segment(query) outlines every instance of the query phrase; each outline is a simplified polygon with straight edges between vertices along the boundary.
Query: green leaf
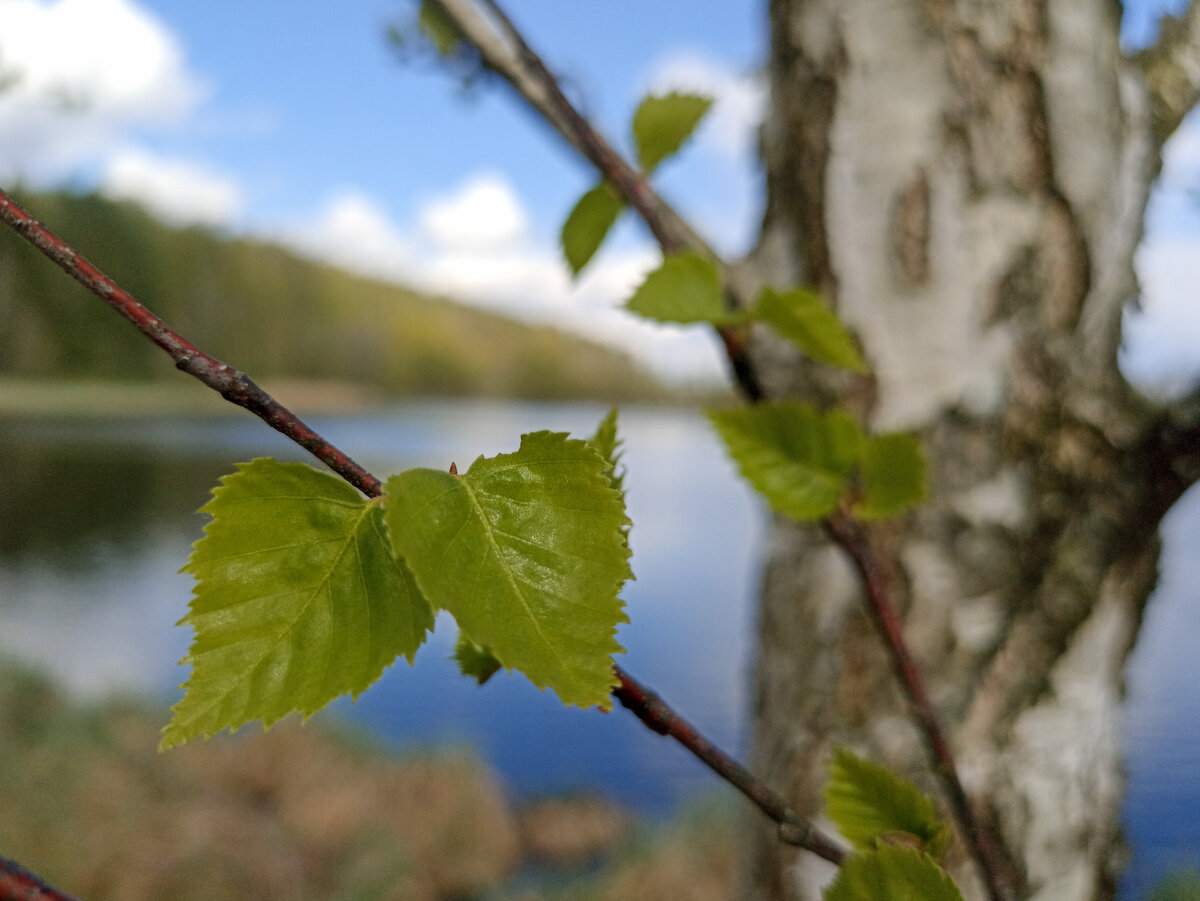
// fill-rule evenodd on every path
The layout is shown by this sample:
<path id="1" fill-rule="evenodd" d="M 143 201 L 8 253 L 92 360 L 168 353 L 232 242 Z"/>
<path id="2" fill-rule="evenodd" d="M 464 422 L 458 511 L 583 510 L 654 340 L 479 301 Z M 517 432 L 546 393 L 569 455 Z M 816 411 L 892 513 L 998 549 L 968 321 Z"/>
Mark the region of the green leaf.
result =
<path id="1" fill-rule="evenodd" d="M 746 319 L 747 314 L 727 309 L 717 268 L 713 262 L 693 252 L 686 252 L 665 258 L 661 265 L 647 276 L 626 305 L 630 311 L 659 322 L 728 324 Z"/>
<path id="2" fill-rule="evenodd" d="M 447 16 L 439 5 L 423 0 L 418 15 L 418 27 L 442 57 L 450 56 L 455 50 L 462 40 L 462 35 L 453 20 Z"/>
<path id="3" fill-rule="evenodd" d="M 617 435 L 617 408 L 613 407 L 599 425 L 596 432 L 587 442 L 610 464 L 609 474 L 611 487 L 620 492 L 624 503 L 624 484 L 625 468 L 620 465 L 621 453 L 620 448 L 622 442 Z M 627 525 L 621 529 L 628 548 L 628 537 L 631 526 Z"/>
<path id="4" fill-rule="evenodd" d="M 483 685 L 501 668 L 501 664 L 491 653 L 489 649 L 476 643 L 460 631 L 453 656 L 458 663 L 462 674 L 476 679 L 479 685 Z"/>
<path id="5" fill-rule="evenodd" d="M 815 361 L 861 373 L 868 372 L 867 368 L 853 340 L 840 321 L 815 292 L 803 289 L 780 292 L 768 287 L 763 289 L 755 306 L 754 315 L 796 346 Z"/>
<path id="6" fill-rule="evenodd" d="M 963 901 L 962 894 L 949 876 L 930 856 L 912 848 L 884 846 L 877 850 L 854 854 L 843 861 L 836 877 L 823 893 L 823 901 Z"/>
<path id="7" fill-rule="evenodd" d="M 573 274 L 577 275 L 588 263 L 601 245 L 623 208 L 623 203 L 609 182 L 602 182 L 582 196 L 570 213 L 561 230 L 561 244 L 565 258 Z"/>
<path id="8" fill-rule="evenodd" d="M 611 485 L 610 466 L 589 444 L 558 433 L 540 432 L 524 435 L 518 452 L 477 459 L 464 476 L 420 468 L 394 476 L 387 481 L 386 517 L 395 552 L 407 561 L 424 593 L 436 607 L 448 610 L 471 640 L 486 648 L 503 666 L 523 672 L 536 686 L 553 688 L 565 703 L 610 709 L 609 689 L 615 684 L 611 655 L 622 650 L 615 638 L 617 624 L 628 621 L 616 592 L 631 575 L 622 529 L 629 524 L 621 494 Z"/>
<path id="9" fill-rule="evenodd" d="M 202 510 L 213 517 L 183 570 L 197 579 L 189 612 L 180 622 L 195 628 L 194 641 L 184 661 L 194 668 L 162 738 L 163 749 L 259 718 L 267 725 L 295 710 L 309 716 L 343 693 L 361 694 L 399 654 L 411 659 L 433 625 L 433 612 L 404 565 L 392 557 L 380 507 L 340 479 L 302 464 L 258 459 L 225 477 Z"/>
<path id="10" fill-rule="evenodd" d="M 613 407 L 599 425 L 595 434 L 588 441 L 592 446 L 611 466 L 611 478 L 612 486 L 618 490 L 623 492 L 624 467 L 618 468 L 622 454 L 620 447 L 623 442 L 618 438 L 617 427 L 618 409 Z"/>
<path id="11" fill-rule="evenodd" d="M 692 133 L 712 105 L 711 98 L 698 95 L 674 93 L 648 96 L 641 101 L 632 121 L 632 131 L 637 149 L 638 159 L 644 173 L 648 174 L 654 170 L 661 161 L 678 151 L 684 142 Z"/>
<path id="12" fill-rule="evenodd" d="M 943 852 L 949 833 L 940 818 L 933 802 L 909 781 L 874 763 L 863 759 L 844 749 L 837 748 L 830 766 L 830 777 L 825 791 L 828 814 L 843 835 L 858 849 L 869 850 L 878 847 L 880 839 L 889 840 L 898 835 L 909 835 L 919 842 L 922 850 L 936 857 Z"/>
<path id="13" fill-rule="evenodd" d="M 901 433 L 887 433 L 870 437 L 864 446 L 861 463 L 863 496 L 853 512 L 862 520 L 874 520 L 895 516 L 923 503 L 927 499 L 928 491 L 925 461 L 920 442 L 915 436 Z"/>
<path id="14" fill-rule="evenodd" d="M 851 416 L 836 410 L 823 414 L 808 405 L 791 402 L 773 402 L 742 408 L 709 411 L 708 415 L 746 479 L 764 496 L 775 510 L 800 521 L 818 519 L 833 511 L 846 486 L 847 477 L 858 457 L 863 439 L 861 431 Z"/>

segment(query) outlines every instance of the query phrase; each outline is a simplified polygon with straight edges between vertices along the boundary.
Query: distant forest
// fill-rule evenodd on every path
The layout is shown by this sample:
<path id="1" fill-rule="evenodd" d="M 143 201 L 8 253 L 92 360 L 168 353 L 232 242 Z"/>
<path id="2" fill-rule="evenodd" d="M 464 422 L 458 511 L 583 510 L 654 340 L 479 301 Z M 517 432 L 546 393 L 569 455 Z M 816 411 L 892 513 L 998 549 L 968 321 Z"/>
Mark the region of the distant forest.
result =
<path id="1" fill-rule="evenodd" d="M 539 399 L 595 398 L 614 401 L 657 398 L 665 393 L 656 380 L 621 353 L 547 327 L 534 326 L 305 260 L 277 246 L 255 240 L 226 238 L 204 228 L 170 228 L 136 206 L 91 194 L 14 192 L 18 202 L 183 335 L 213 355 L 259 379 L 286 378 L 348 380 L 393 396 L 488 396 Z M 7 228 L 0 235 L 0 377 L 143 380 L 172 377 L 172 367 L 159 350 Z"/>

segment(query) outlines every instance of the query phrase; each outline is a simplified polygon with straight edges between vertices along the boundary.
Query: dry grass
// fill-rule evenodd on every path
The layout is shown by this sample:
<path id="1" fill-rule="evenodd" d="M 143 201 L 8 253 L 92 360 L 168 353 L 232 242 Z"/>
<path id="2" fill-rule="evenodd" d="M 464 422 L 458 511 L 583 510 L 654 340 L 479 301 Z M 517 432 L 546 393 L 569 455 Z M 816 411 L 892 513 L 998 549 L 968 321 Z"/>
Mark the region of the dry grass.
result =
<path id="1" fill-rule="evenodd" d="M 321 728 L 285 721 L 264 734 L 254 730 L 157 754 L 158 717 L 138 705 L 113 703 L 101 708 L 75 709 L 38 675 L 0 666 L 0 851 L 85 901 L 145 901 L 271 898 L 332 901 L 488 899 L 622 901 L 665 898 L 706 901 L 732 898 L 735 825 L 727 812 L 698 814 L 656 835 L 635 827 L 627 814 L 596 799 L 555 799 L 515 808 L 492 773 L 467 752 L 394 755 Z M 536 862 L 538 878 L 531 880 L 528 865 Z"/>

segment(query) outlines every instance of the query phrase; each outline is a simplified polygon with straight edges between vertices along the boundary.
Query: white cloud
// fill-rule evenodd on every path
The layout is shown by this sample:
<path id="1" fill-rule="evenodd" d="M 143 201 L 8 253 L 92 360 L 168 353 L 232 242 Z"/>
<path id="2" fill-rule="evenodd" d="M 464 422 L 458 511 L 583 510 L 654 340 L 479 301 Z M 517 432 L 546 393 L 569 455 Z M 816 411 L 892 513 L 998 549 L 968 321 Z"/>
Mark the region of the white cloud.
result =
<path id="1" fill-rule="evenodd" d="M 698 144 L 722 156 L 741 161 L 753 156 L 756 143 L 756 132 L 764 114 L 766 101 L 766 84 L 760 76 L 733 72 L 727 66 L 691 52 L 682 52 L 665 57 L 654 66 L 648 79 L 648 90 L 656 92 L 677 91 L 698 93 L 713 97 L 714 104 L 696 136 Z"/>
<path id="2" fill-rule="evenodd" d="M 523 320 L 549 324 L 618 347 L 638 358 L 663 377 L 675 379 L 719 378 L 721 361 L 715 345 L 702 328 L 661 327 L 625 313 L 620 306 L 659 258 L 649 247 L 602 251 L 580 280 L 572 280 L 556 247 L 539 244 L 524 227 L 527 217 L 515 191 L 502 175 L 472 176 L 443 196 L 431 199 L 415 216 L 411 227 L 399 226 L 383 209 L 360 193 L 344 192 L 333 199 L 311 221 L 277 230 L 276 236 L 303 254 L 369 275 L 463 301 Z M 490 209 L 496 212 L 499 222 L 484 221 Z"/>
<path id="3" fill-rule="evenodd" d="M 392 221 L 385 210 L 364 194 L 354 189 L 343 189 L 334 195 L 317 215 L 307 221 L 269 230 L 268 237 L 288 245 L 306 256 L 326 262 L 369 277 L 402 282 L 410 267 L 409 261 L 413 255 L 413 243 Z"/>
<path id="4" fill-rule="evenodd" d="M 515 193 L 508 181 L 499 175 L 489 173 L 473 176 L 451 195 L 436 198 L 427 204 L 420 214 L 422 232 L 438 244 L 450 248 L 484 248 L 510 244 L 522 238 L 527 230 L 527 219 Z"/>
<path id="5" fill-rule="evenodd" d="M 183 119 L 205 94 L 205 85 L 187 69 L 179 41 L 160 21 L 130 0 L 0 0 L 0 69 L 12 83 L 0 96 L 0 176 L 46 181 L 62 177 L 74 167 L 102 153 L 126 129 L 136 126 L 170 127 Z"/>
<path id="6" fill-rule="evenodd" d="M 1200 236 L 1191 238 L 1149 243 L 1140 249 L 1137 256 L 1137 270 L 1143 286 L 1142 310 L 1129 312 L 1125 315 L 1122 366 L 1128 376 L 1137 382 L 1167 394 L 1175 394 L 1193 387 L 1200 379 L 1200 300 L 1195 287 L 1200 284 Z"/>
<path id="7" fill-rule="evenodd" d="M 180 225 L 194 223 L 213 225 L 228 225 L 241 213 L 243 205 L 242 190 L 233 179 L 213 172 L 204 166 L 188 160 L 159 158 L 137 149 L 127 148 L 116 152 L 108 159 L 100 180 L 100 190 L 112 198 L 134 201 L 169 223 Z"/>

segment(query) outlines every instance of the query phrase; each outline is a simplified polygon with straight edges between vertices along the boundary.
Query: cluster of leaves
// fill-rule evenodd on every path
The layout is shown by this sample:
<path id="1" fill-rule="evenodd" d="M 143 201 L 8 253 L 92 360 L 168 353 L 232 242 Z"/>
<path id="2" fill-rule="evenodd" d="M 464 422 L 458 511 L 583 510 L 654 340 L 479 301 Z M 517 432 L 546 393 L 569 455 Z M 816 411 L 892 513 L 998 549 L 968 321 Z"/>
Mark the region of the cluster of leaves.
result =
<path id="1" fill-rule="evenodd" d="M 162 739 L 163 749 L 259 718 L 267 725 L 295 710 L 309 716 L 343 693 L 359 695 L 399 656 L 412 661 L 441 609 L 451 614 L 460 628 L 455 656 L 463 673 L 483 683 L 500 668 L 516 669 L 569 704 L 610 708 L 617 625 L 627 621 L 618 592 L 632 574 L 615 409 L 587 442 L 549 431 L 523 435 L 518 452 L 477 459 L 465 474 L 418 468 L 388 478 L 382 497 L 366 499 L 341 480 L 305 465 L 258 458 L 224 479 L 203 511 L 213 516 L 185 569 L 198 580 L 186 623 L 196 631 L 189 655 L 193 673 Z M 846 412 L 776 401 L 707 414 L 744 476 L 778 512 L 800 520 L 818 520 L 841 508 L 864 520 L 894 516 L 923 501 L 926 492 L 923 456 L 914 437 L 896 433 L 870 435 Z M 961 901 L 961 895 L 938 862 L 949 836 L 928 797 L 886 770 L 839 749 L 832 762 L 827 795 L 828 813 L 855 849 L 823 896 L 829 901 L 912 899 Z M 861 373 L 868 371 L 854 340 L 819 296 L 809 290 L 763 288 L 750 310 L 728 305 L 718 265 L 698 253 L 667 256 L 626 303 L 630 311 L 656 321 L 734 327 L 763 323 L 816 362 Z M 633 117 L 632 132 L 643 176 L 647 177 L 685 142 L 711 106 L 706 97 L 674 94 L 644 100 Z M 603 181 L 580 198 L 561 231 L 564 256 L 575 274 L 591 260 L 624 206 L 614 189 Z M 443 53 L 459 40 L 426 3 L 420 25 Z"/>
<path id="2" fill-rule="evenodd" d="M 618 473 L 614 410 L 591 441 L 572 440 L 564 433 L 540 432 L 524 435 L 518 452 L 477 459 L 464 475 L 419 468 L 390 477 L 383 498 L 366 499 L 342 480 L 303 464 L 257 459 L 225 477 L 204 509 L 212 518 L 184 570 L 196 577 L 193 601 L 183 622 L 196 633 L 187 658 L 194 670 L 161 740 L 163 749 L 259 718 L 267 725 L 295 710 L 309 716 L 343 693 L 360 694 L 400 655 L 411 661 L 433 625 L 436 610 L 448 610 L 461 628 L 457 657 L 464 672 L 482 681 L 499 667 L 519 669 L 538 687 L 551 687 L 565 703 L 610 708 L 617 624 L 627 621 L 617 592 L 632 575 L 624 498 Z"/>
<path id="3" fill-rule="evenodd" d="M 518 452 L 476 460 L 465 475 L 419 468 L 389 478 L 383 498 L 366 499 L 337 478 L 303 465 L 258 459 L 225 478 L 203 510 L 213 517 L 185 569 L 198 580 L 190 612 L 182 621 L 196 630 L 187 658 L 194 670 L 163 738 L 163 748 L 260 718 L 268 724 L 295 710 L 309 716 L 343 693 L 358 696 L 399 656 L 411 661 L 442 609 L 453 615 L 461 632 L 455 656 L 463 672 L 483 682 L 501 667 L 520 670 L 537 686 L 553 688 L 565 703 L 608 708 L 618 624 L 627 620 L 617 592 L 632 573 L 614 411 L 586 443 L 550 431 L 524 435 Z M 772 403 L 708 414 L 745 476 L 780 513 L 802 520 L 818 519 L 847 503 L 861 519 L 895 515 L 924 499 L 924 460 L 913 437 L 897 434 L 868 436 L 849 415 L 793 403 Z M 668 257 L 640 286 L 627 304 L 632 311 L 659 321 L 728 324 L 758 319 L 821 363 L 866 371 L 853 340 L 830 310 L 811 291 L 763 289 L 753 311 L 728 311 L 716 265 L 695 253 Z M 634 116 L 632 131 L 646 175 L 681 147 L 710 106 L 707 98 L 675 94 L 645 99 Z M 597 210 L 594 198 L 603 185 L 585 195 L 564 227 L 564 250 L 581 267 L 612 224 L 590 232 L 586 254 L 576 239 Z"/>
<path id="4" fill-rule="evenodd" d="M 852 417 L 837 410 L 823 413 L 805 404 L 781 402 L 710 412 L 709 416 L 744 476 L 778 512 L 803 521 L 824 518 L 848 500 L 856 517 L 867 520 L 891 517 L 923 501 L 926 494 L 923 457 L 915 437 L 897 433 L 867 436 Z M 668 256 L 643 281 L 625 305 L 631 312 L 658 322 L 684 324 L 701 323 L 725 328 L 759 322 L 790 342 L 815 362 L 860 373 L 868 369 L 851 335 L 817 293 L 800 287 L 784 291 L 764 286 L 750 309 L 736 309 L 728 303 L 717 263 L 691 251 Z M 643 176 L 648 177 L 658 165 L 681 148 L 712 105 L 708 97 L 673 93 L 644 98 L 634 115 L 631 130 Z M 568 216 L 561 233 L 563 255 L 576 274 L 590 261 L 623 207 L 613 187 L 603 182 L 583 195 Z"/>
<path id="5" fill-rule="evenodd" d="M 918 441 L 911 435 L 896 433 L 867 435 L 855 419 L 839 409 L 823 412 L 800 402 L 774 402 L 707 413 L 745 479 L 780 513 L 801 521 L 822 519 L 843 505 L 860 520 L 892 517 L 922 502 L 927 494 L 924 459 Z M 917 901 L 961 901 L 961 893 L 938 862 L 949 836 L 931 801 L 909 782 L 842 749 L 832 760 L 827 792 L 828 814 L 855 848 L 823 895 L 826 901 Z M 763 323 L 815 362 L 863 374 L 868 370 L 851 335 L 817 293 L 801 288 L 762 288 L 751 309 L 738 309 L 728 302 L 717 263 L 697 252 L 669 255 L 644 280 L 625 305 L 631 312 L 662 323 L 704 323 L 721 328 Z M 645 98 L 635 113 L 631 129 L 644 178 L 680 148 L 707 112 L 711 101 L 694 95 L 672 94 Z M 576 275 L 591 260 L 624 206 L 612 186 L 603 181 L 581 197 L 562 226 L 561 242 L 566 261 Z"/>
<path id="6" fill-rule="evenodd" d="M 939 862 L 949 842 L 949 830 L 937 814 L 934 803 L 910 782 L 843 749 L 836 750 L 830 765 L 830 777 L 825 790 L 827 813 L 842 834 L 853 846 L 855 852 L 843 862 L 836 877 L 823 893 L 823 901 L 962 901 L 961 893 Z"/>
<path id="7" fill-rule="evenodd" d="M 640 104 L 633 117 L 631 130 L 642 178 L 648 178 L 662 162 L 680 149 L 711 107 L 712 99 L 696 95 L 674 93 L 664 96 L 648 96 Z M 616 190 L 607 180 L 602 180 L 581 197 L 568 216 L 561 231 L 561 242 L 565 260 L 573 273 L 578 274 L 591 261 L 626 205 Z"/>

